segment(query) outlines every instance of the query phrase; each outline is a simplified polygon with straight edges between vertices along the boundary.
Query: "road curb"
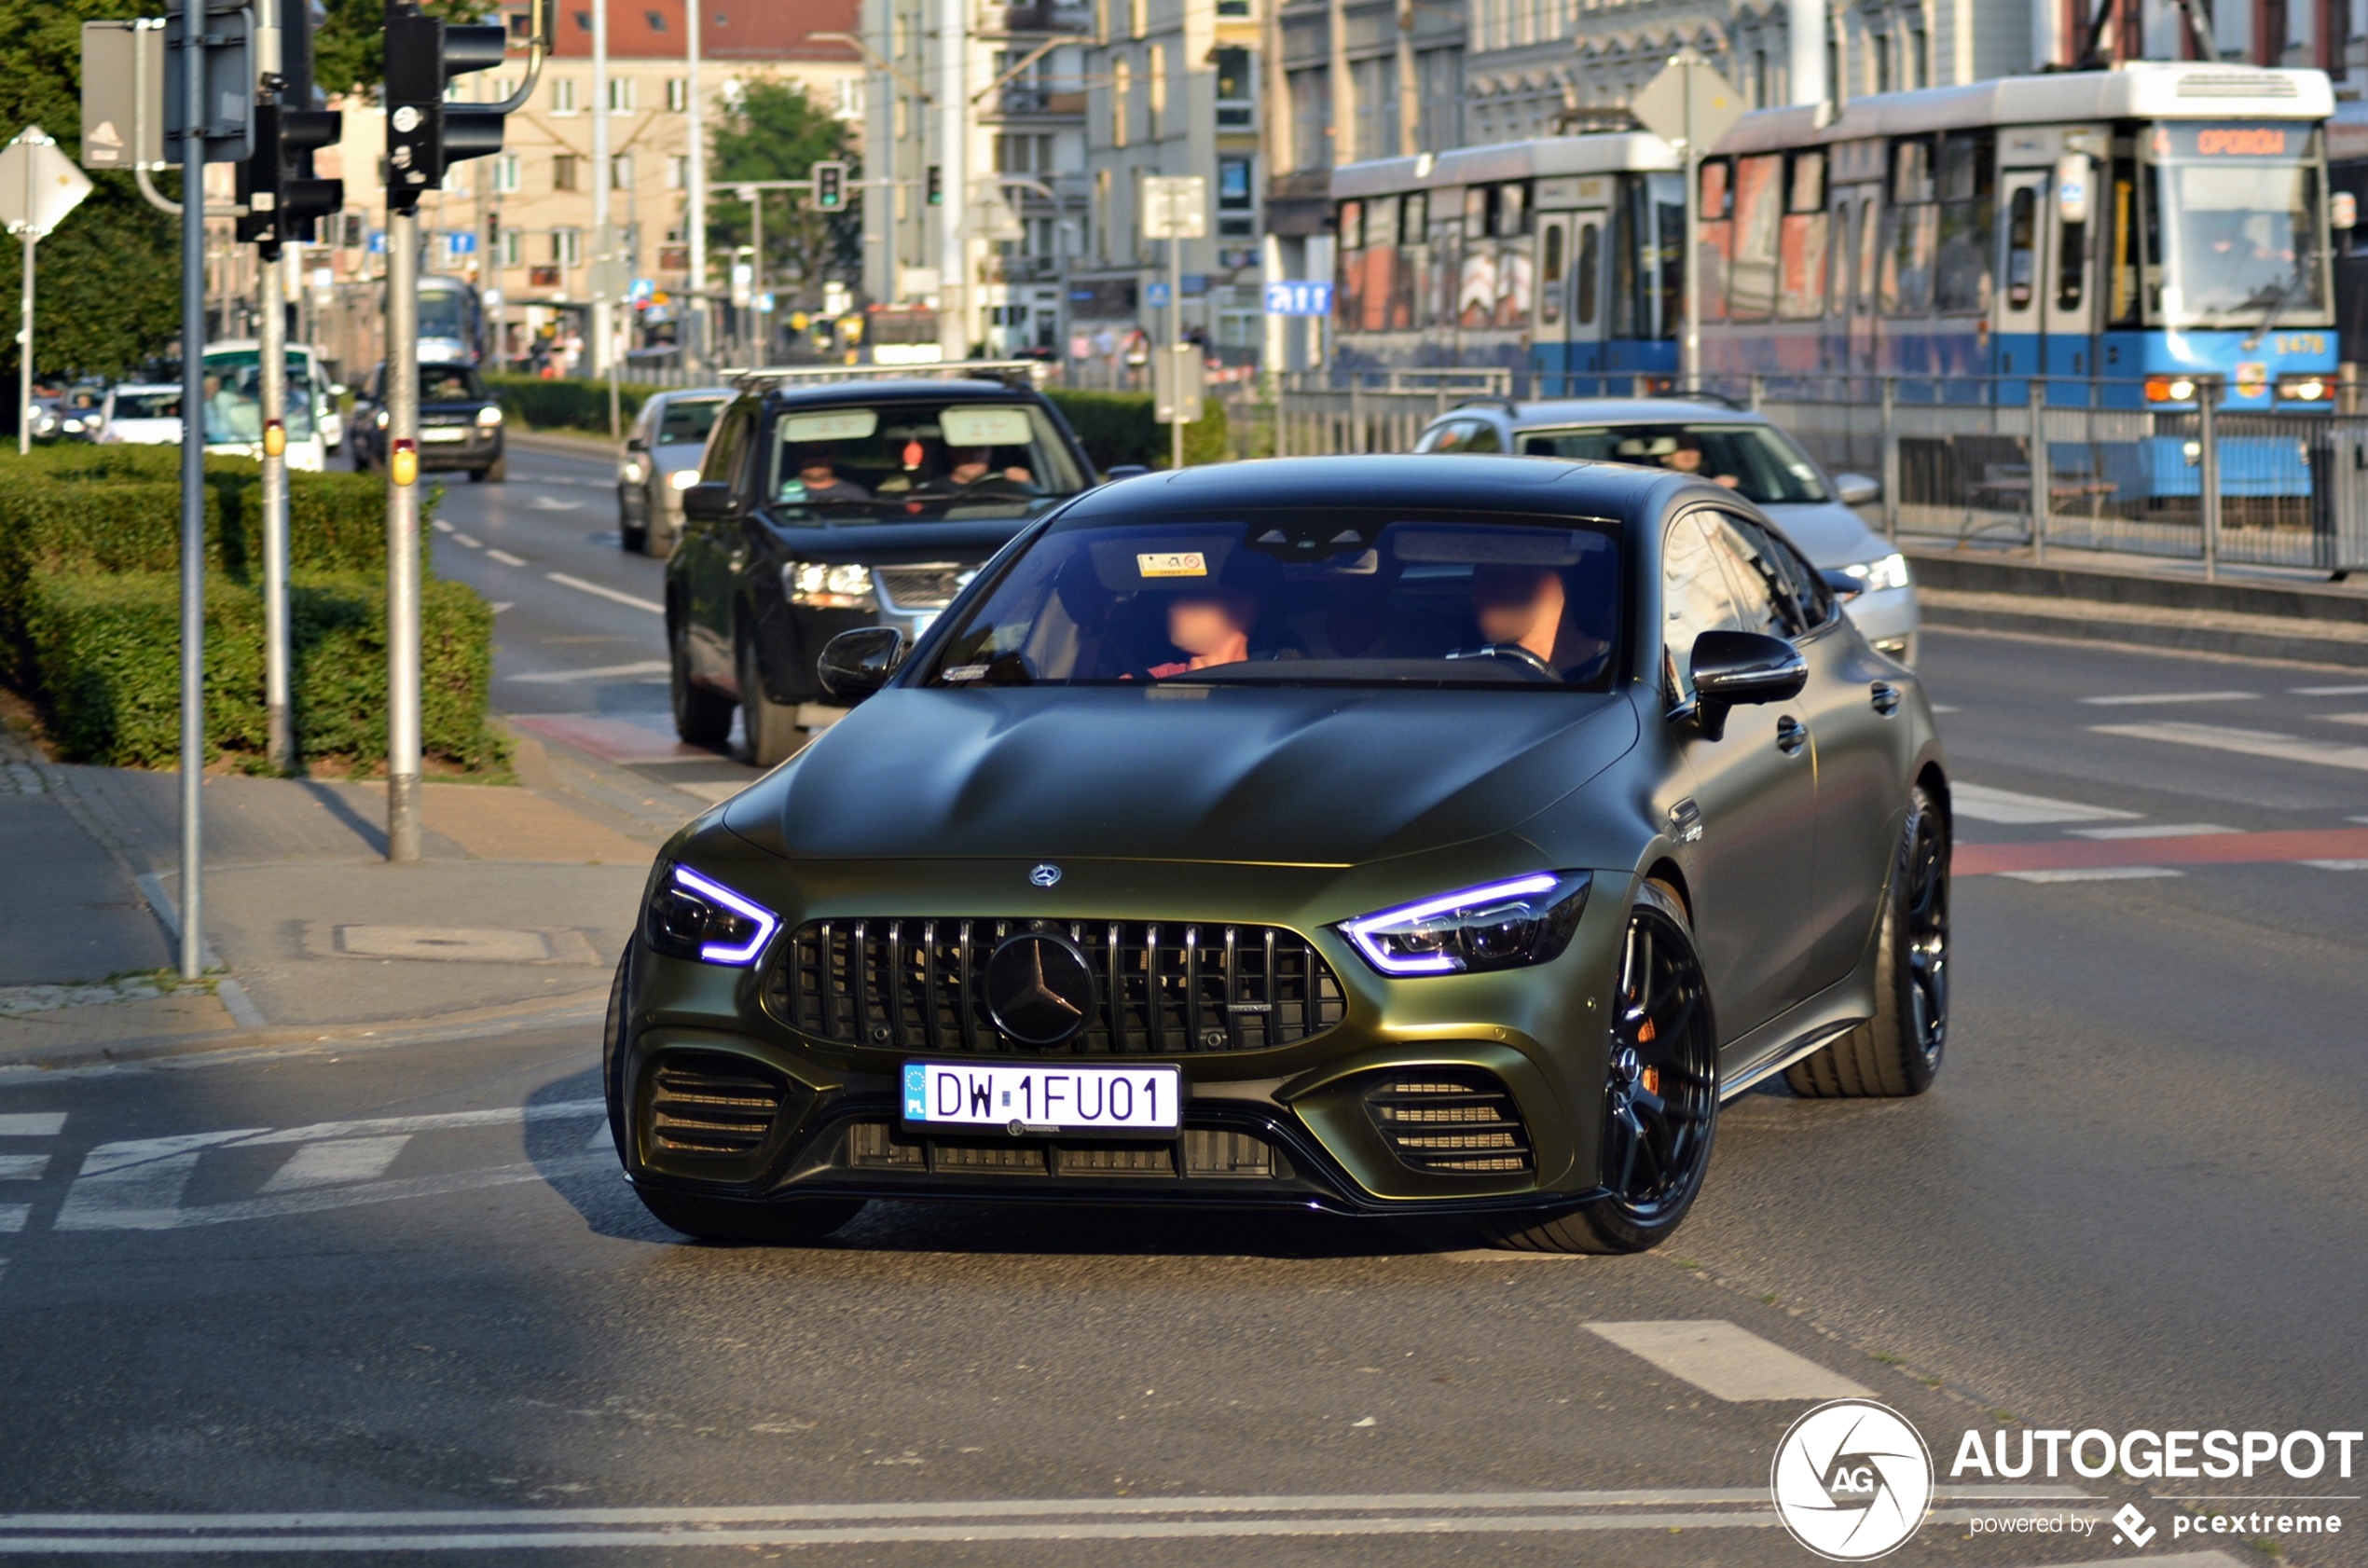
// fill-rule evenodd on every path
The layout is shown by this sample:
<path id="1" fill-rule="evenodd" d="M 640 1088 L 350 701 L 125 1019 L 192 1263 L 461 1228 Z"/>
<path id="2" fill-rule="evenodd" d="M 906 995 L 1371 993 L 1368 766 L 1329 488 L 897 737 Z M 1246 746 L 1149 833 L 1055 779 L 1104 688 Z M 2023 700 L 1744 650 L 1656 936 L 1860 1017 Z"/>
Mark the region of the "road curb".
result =
<path id="1" fill-rule="evenodd" d="M 2368 639 L 2346 625 L 2309 621 L 2279 622 L 2265 616 L 2193 612 L 2186 614 L 2143 613 L 2136 607 L 2095 600 L 2022 598 L 2016 595 L 1933 590 L 1920 596 L 1923 624 L 1929 628 L 1999 632 L 2186 653 L 2347 667 L 2368 667 Z"/>
<path id="2" fill-rule="evenodd" d="M 613 459 L 617 451 L 617 444 L 605 436 L 585 433 L 514 430 L 505 434 L 505 444 L 525 451 L 589 459 Z"/>
<path id="3" fill-rule="evenodd" d="M 2182 575 L 2086 565 L 2044 565 L 2020 559 L 1905 543 L 1920 588 L 2143 609 L 2272 617 L 2283 620 L 2343 624 L 2368 629 L 2368 594 L 2360 587 L 2316 583 L 2250 580 L 2210 582 Z"/>

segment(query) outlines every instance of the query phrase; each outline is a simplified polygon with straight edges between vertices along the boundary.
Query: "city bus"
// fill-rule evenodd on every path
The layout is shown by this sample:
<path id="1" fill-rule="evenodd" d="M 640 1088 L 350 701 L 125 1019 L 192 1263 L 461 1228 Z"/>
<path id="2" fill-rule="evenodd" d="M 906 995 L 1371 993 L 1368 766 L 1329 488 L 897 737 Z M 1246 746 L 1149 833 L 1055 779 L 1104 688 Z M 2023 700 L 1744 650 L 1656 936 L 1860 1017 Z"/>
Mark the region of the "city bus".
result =
<path id="1" fill-rule="evenodd" d="M 1351 164 L 1333 170 L 1329 186 L 1336 219 L 1335 361 L 1342 370 L 1505 367 L 1525 395 L 1557 396 L 1630 392 L 1639 378 L 1661 384 L 1674 374 L 1682 280 L 1683 175 L 1670 145 L 1645 132 L 1612 132 L 1534 140 Z"/>
<path id="2" fill-rule="evenodd" d="M 1802 383 L 1876 375 L 1902 376 L 1901 397 L 2022 404 L 2033 371 L 2046 378 L 2049 402 L 2108 407 L 2193 407 L 2199 376 L 2221 378 L 2231 411 L 2332 407 L 2336 361 L 2324 126 L 2334 107 L 2329 79 L 2320 71 L 2195 62 L 2133 62 L 2112 71 L 2041 75 L 1856 99 L 1827 124 L 1812 106 L 1746 114 L 1702 163 L 1700 198 L 1703 375 L 1715 383 L 1754 376 Z"/>

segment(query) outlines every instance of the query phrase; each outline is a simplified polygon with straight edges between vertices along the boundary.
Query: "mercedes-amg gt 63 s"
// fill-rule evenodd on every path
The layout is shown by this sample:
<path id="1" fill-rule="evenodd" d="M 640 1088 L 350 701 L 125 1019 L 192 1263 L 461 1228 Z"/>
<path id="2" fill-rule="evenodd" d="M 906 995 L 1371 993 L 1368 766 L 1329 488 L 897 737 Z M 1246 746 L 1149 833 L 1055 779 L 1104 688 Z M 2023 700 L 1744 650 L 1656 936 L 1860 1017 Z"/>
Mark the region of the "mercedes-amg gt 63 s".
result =
<path id="1" fill-rule="evenodd" d="M 1722 1101 L 1779 1073 L 1799 1095 L 1913 1095 L 1934 1081 L 1948 1023 L 1949 791 L 1931 710 L 1916 674 L 1870 647 L 1806 558 L 1746 500 L 1691 475 L 1607 463 L 1407 456 L 1249 462 L 1131 480 L 1081 493 L 1015 537 L 910 650 L 890 626 L 843 633 L 821 663 L 848 716 L 778 770 L 681 830 L 659 857 L 615 984 L 603 1056 L 612 1126 L 627 1175 L 654 1216 L 694 1237 L 782 1244 L 827 1235 L 870 1199 L 1301 1206 L 1355 1215 L 1458 1219 L 1509 1246 L 1576 1251 L 1642 1250 L 1669 1237 L 1700 1190 Z"/>

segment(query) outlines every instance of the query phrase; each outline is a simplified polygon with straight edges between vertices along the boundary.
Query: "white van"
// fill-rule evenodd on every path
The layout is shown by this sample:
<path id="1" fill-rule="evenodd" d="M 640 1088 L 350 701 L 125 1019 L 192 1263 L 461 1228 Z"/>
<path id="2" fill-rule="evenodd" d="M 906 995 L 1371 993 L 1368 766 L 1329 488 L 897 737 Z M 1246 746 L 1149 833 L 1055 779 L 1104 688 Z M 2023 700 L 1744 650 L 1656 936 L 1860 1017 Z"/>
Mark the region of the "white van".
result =
<path id="1" fill-rule="evenodd" d="M 203 360 L 207 388 L 203 414 L 207 447 L 213 454 L 261 457 L 260 344 L 255 339 L 227 339 L 207 347 Z M 326 449 L 319 412 L 327 392 L 316 351 L 308 346 L 291 345 L 286 349 L 285 460 L 291 471 L 321 472 L 325 468 Z"/>

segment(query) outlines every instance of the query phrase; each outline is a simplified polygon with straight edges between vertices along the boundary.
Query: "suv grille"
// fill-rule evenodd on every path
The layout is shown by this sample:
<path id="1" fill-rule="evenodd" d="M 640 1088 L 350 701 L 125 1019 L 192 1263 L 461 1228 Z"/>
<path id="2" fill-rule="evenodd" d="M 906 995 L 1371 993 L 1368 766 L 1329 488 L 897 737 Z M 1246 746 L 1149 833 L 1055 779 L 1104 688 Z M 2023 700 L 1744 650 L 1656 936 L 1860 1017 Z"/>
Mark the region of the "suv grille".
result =
<path id="1" fill-rule="evenodd" d="M 762 1148 L 779 1117 L 789 1093 L 787 1080 L 760 1065 L 729 1053 L 677 1051 L 662 1054 L 651 1077 L 648 1132 L 654 1153 L 727 1158 L 750 1156 Z"/>
<path id="2" fill-rule="evenodd" d="M 1344 1017 L 1345 1000 L 1337 978 L 1312 944 L 1291 931 L 1262 926 L 1204 927 L 1139 922 L 874 919 L 805 924 L 785 944 L 767 983 L 766 1002 L 778 1018 L 801 1032 L 835 1042 L 936 1052 L 1012 1052 L 1035 1050 L 1006 1038 L 988 1015 L 983 994 L 985 962 L 999 941 L 1017 930 L 1060 930 L 1084 950 L 1097 975 L 1095 1015 L 1075 1038 L 1053 1050 L 1084 1054 L 1163 1053 L 1256 1050 L 1293 1043 L 1330 1028 Z"/>
<path id="3" fill-rule="evenodd" d="M 1509 1093 L 1492 1076 L 1485 1073 L 1422 1070 L 1390 1074 L 1377 1080 L 1365 1093 L 1366 1106 L 1382 1135 L 1403 1164 L 1426 1174 L 1474 1175 L 1528 1172 L 1534 1161 L 1526 1129 Z"/>
<path id="4" fill-rule="evenodd" d="M 943 609 L 959 591 L 962 579 L 971 569 L 950 565 L 877 566 L 872 571 L 876 590 L 894 607 L 905 610 Z"/>

